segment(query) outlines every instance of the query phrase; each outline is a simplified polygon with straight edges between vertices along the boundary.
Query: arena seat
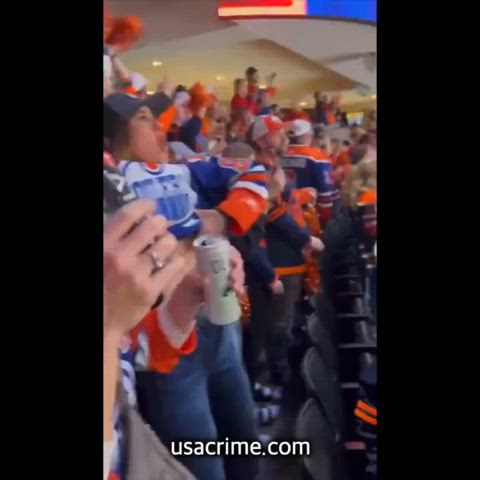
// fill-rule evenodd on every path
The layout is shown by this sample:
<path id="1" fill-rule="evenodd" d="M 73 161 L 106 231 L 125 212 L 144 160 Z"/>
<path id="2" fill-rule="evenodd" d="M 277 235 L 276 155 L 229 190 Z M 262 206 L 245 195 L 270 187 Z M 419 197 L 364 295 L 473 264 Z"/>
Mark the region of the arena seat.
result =
<path id="1" fill-rule="evenodd" d="M 338 436 L 337 438 L 325 414 L 315 399 L 310 398 L 303 405 L 296 419 L 295 436 L 298 440 L 309 441 L 311 448 L 310 455 L 302 457 L 303 466 L 308 480 L 347 480 L 347 475 L 345 471 L 345 464 L 342 453 L 343 446 Z"/>
<path id="2" fill-rule="evenodd" d="M 335 374 L 322 358 L 316 348 L 311 347 L 305 355 L 302 364 L 302 374 L 308 394 L 315 397 L 321 405 L 335 433 L 344 439 L 345 429 L 345 422 L 343 405 L 340 385 Z"/>
<path id="3" fill-rule="evenodd" d="M 325 326 L 323 322 L 318 318 L 316 314 L 312 314 L 307 319 L 306 328 L 308 337 L 310 341 L 316 348 L 328 367 L 333 371 L 337 371 L 339 366 L 337 353 L 333 337 Z"/>

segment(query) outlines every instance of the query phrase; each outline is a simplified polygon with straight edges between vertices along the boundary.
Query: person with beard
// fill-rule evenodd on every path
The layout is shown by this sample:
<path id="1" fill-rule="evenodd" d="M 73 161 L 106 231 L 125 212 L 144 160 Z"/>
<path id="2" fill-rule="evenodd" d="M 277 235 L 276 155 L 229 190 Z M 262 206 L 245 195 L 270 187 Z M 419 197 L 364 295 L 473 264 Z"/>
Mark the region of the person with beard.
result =
<path id="1" fill-rule="evenodd" d="M 338 191 L 334 187 L 332 177 L 332 165 L 328 154 L 324 150 L 312 147 L 313 137 L 313 128 L 310 122 L 302 119 L 293 120 L 292 127 L 293 135 L 292 144 L 288 148 L 286 154 L 282 156 L 282 165 L 287 171 L 296 188 L 304 188 L 308 187 L 313 188 L 317 191 L 317 208 L 321 223 L 324 227 L 331 218 L 334 203 L 338 201 L 340 197 Z"/>
<path id="2" fill-rule="evenodd" d="M 265 349 L 271 382 L 284 387 L 289 378 L 287 351 L 296 302 L 299 301 L 305 267 L 304 252 L 309 249 L 321 250 L 323 246 L 319 239 L 312 237 L 306 226 L 298 198 L 286 179 L 285 174 L 279 162 L 279 155 L 285 153 L 288 143 L 286 130 L 291 124 L 282 122 L 275 116 L 263 116 L 255 119 L 248 136 L 255 151 L 257 161 L 263 162 L 270 173 L 269 191 L 270 201 L 264 238 L 268 260 L 271 265 L 270 273 L 264 268 L 266 274 L 262 276 L 258 271 L 247 278 L 251 304 L 251 330 L 245 353 L 247 366 L 252 384 L 257 382 L 262 371 L 261 355 Z"/>

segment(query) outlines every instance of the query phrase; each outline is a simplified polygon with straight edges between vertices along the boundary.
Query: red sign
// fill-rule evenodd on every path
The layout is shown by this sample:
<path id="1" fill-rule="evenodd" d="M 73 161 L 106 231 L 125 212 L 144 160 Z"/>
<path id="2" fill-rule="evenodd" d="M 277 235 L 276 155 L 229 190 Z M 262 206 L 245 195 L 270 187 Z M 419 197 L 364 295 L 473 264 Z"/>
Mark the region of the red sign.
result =
<path id="1" fill-rule="evenodd" d="M 220 2 L 220 7 L 223 8 L 234 7 L 232 8 L 241 7 L 275 7 L 290 6 L 293 4 L 293 0 L 225 0 Z"/>
<path id="2" fill-rule="evenodd" d="M 219 0 L 218 17 L 225 18 L 253 17 L 274 16 L 304 16 L 306 13 L 307 0 Z"/>

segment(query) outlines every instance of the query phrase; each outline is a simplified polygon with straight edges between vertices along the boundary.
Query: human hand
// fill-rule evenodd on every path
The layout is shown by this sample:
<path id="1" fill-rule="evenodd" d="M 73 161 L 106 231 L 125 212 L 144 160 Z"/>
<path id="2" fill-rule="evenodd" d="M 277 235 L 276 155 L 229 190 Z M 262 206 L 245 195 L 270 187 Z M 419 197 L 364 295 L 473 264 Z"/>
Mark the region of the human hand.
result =
<path id="1" fill-rule="evenodd" d="M 167 222 L 164 217 L 153 215 L 156 205 L 148 200 L 137 200 L 124 206 L 109 219 L 104 228 L 104 329 L 121 336 L 130 330 L 143 318 L 166 288 L 176 278 L 181 276 L 185 263 L 181 256 L 171 259 L 178 242 L 167 230 Z M 155 268 L 154 259 L 165 265 L 159 270 Z"/>
<path id="2" fill-rule="evenodd" d="M 272 73 L 266 77 L 267 84 L 270 86 L 274 83 L 273 82 L 277 76 L 277 73 L 274 72 Z"/>
<path id="3" fill-rule="evenodd" d="M 309 201 L 308 206 L 315 206 L 317 202 L 318 192 L 315 188 L 307 187 L 306 188 L 307 192 L 308 191 L 312 198 L 310 202 Z"/>
<path id="4" fill-rule="evenodd" d="M 165 71 L 163 81 L 158 84 L 157 88 L 157 92 L 161 92 L 165 94 L 170 97 L 172 97 L 173 93 L 175 87 L 174 86 L 170 75 L 168 71 Z"/>
<path id="5" fill-rule="evenodd" d="M 283 295 L 284 293 L 284 286 L 282 282 L 279 278 L 276 278 L 269 286 L 270 289 L 274 295 Z"/>
<path id="6" fill-rule="evenodd" d="M 169 299 L 165 307 L 168 313 L 167 325 L 165 325 L 165 315 L 161 320 L 162 324 L 169 333 L 170 341 L 174 343 L 174 346 L 179 347 L 185 340 L 192 330 L 195 318 L 200 308 L 205 302 L 205 294 L 208 283 L 208 278 L 198 273 L 196 269 L 192 269 L 188 274 L 184 276 Z M 245 275 L 243 265 L 243 261 L 239 252 L 232 246 L 230 246 L 230 286 L 240 300 L 245 296 Z"/>
<path id="7" fill-rule="evenodd" d="M 233 289 L 237 296 L 240 301 L 245 295 L 245 278 L 244 263 L 240 253 L 236 248 L 230 245 L 230 267 L 231 265 L 230 276 L 231 288 Z"/>
<path id="8" fill-rule="evenodd" d="M 224 150 L 228 147 L 228 143 L 223 138 L 219 137 L 213 147 L 210 151 L 210 154 L 214 156 L 219 155 L 221 155 Z"/>
<path id="9" fill-rule="evenodd" d="M 310 248 L 315 252 L 322 252 L 325 248 L 325 247 L 321 239 L 317 237 L 312 237 L 314 236 L 311 237 Z"/>

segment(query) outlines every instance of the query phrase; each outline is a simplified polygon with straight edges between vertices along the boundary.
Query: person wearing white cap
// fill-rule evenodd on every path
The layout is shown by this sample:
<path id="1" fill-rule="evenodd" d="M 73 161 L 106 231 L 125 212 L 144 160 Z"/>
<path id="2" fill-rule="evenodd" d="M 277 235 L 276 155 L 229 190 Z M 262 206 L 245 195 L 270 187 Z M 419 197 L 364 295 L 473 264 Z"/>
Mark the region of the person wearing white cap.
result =
<path id="1" fill-rule="evenodd" d="M 291 131 L 294 135 L 296 139 L 295 143 L 298 144 L 311 146 L 313 139 L 313 129 L 312 125 L 309 121 L 302 119 L 297 119 L 292 122 L 292 126 Z"/>
<path id="2" fill-rule="evenodd" d="M 293 124 L 281 122 L 277 117 L 269 115 L 255 118 L 248 135 L 255 150 L 257 161 L 264 163 L 270 174 L 269 182 L 270 206 L 268 212 L 264 235 L 251 255 L 245 259 L 245 264 L 251 267 L 248 281 L 251 305 L 250 336 L 246 346 L 246 364 L 252 384 L 260 380 L 263 369 L 262 353 L 265 352 L 271 381 L 276 385 L 285 386 L 290 377 L 287 355 L 291 326 L 295 311 L 295 305 L 301 294 L 302 279 L 306 269 L 305 265 L 304 252 L 311 249 L 320 250 L 323 246 L 320 240 L 312 237 L 298 208 L 298 198 L 287 183 L 279 158 L 286 150 L 289 141 L 285 131 Z M 266 249 L 266 257 L 261 265 L 260 260 L 265 254 Z"/>
<path id="3" fill-rule="evenodd" d="M 332 165 L 327 153 L 312 146 L 313 136 L 313 128 L 311 123 L 302 119 L 297 119 L 292 122 L 291 131 L 295 134 L 290 146 L 288 147 L 287 154 L 282 157 L 282 165 L 296 188 L 314 188 L 317 192 L 317 208 L 322 225 L 326 225 L 331 218 L 333 205 L 340 198 L 339 193 L 334 187 L 332 177 Z"/>

